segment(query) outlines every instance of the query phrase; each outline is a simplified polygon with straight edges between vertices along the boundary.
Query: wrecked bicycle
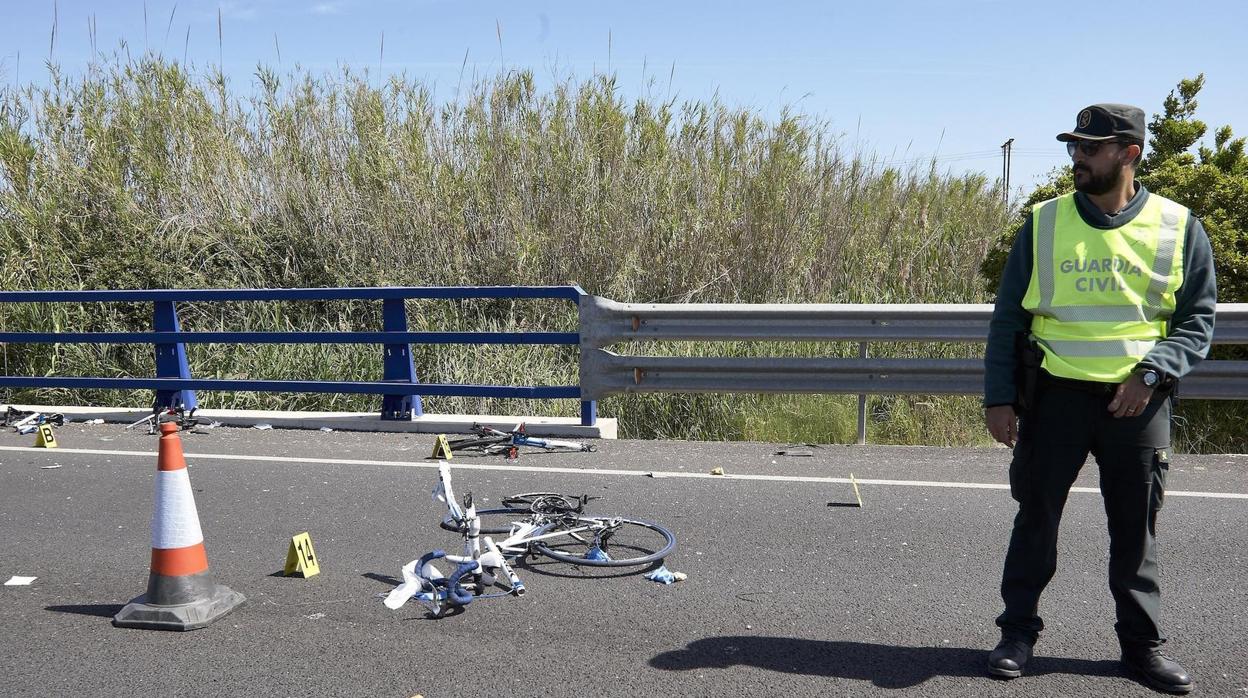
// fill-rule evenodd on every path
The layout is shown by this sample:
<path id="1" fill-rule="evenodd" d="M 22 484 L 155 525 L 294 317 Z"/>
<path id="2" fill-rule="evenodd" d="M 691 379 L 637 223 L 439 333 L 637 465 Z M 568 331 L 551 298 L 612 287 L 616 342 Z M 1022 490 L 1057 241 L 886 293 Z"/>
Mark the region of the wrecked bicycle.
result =
<path id="1" fill-rule="evenodd" d="M 385 606 L 397 610 L 413 597 L 436 618 L 466 606 L 475 599 L 523 595 L 526 588 L 514 569 L 527 556 L 541 556 L 583 567 L 641 567 L 659 563 L 675 549 L 675 538 L 671 531 L 656 523 L 622 517 L 585 514 L 584 507 L 591 498 L 549 493 L 527 493 L 503 499 L 504 507 L 477 511 L 471 493 L 465 495 L 462 506 L 454 495 L 449 464 L 439 462 L 439 482 L 433 491 L 434 500 L 447 504 L 447 512 L 440 526 L 463 535 L 463 555 L 452 555 L 439 548 L 403 566 L 403 582 L 385 596 Z M 440 560 L 455 566 L 447 575 L 435 563 Z M 504 536 L 498 542 L 486 533 Z"/>
<path id="2" fill-rule="evenodd" d="M 471 428 L 472 435 L 464 438 L 451 440 L 448 444 L 451 451 L 469 450 L 484 453 L 488 455 L 503 454 L 514 460 L 518 455 L 519 447 L 529 447 L 542 449 L 548 452 L 592 452 L 596 450 L 592 444 L 570 441 L 532 437 L 527 434 L 524 423 L 519 423 L 511 431 L 503 431 L 483 424 L 473 424 Z"/>

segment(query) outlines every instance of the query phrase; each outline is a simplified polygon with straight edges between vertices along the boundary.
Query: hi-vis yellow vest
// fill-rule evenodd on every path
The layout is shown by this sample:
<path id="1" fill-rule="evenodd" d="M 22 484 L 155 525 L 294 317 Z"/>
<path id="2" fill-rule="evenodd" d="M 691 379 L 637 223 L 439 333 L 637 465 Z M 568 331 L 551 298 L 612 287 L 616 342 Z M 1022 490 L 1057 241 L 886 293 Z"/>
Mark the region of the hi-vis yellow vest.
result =
<path id="1" fill-rule="evenodd" d="M 1032 215 L 1033 259 L 1031 279 L 1021 305 L 1034 315 L 1030 334 L 1044 351 L 1043 368 L 1054 376 L 1091 381 L 1120 383 L 1157 342 L 1166 336 L 1167 320 L 1175 310 L 1175 293 L 1183 281 L 1184 243 L 1189 209 L 1150 192 L 1140 212 L 1131 222 L 1115 229 L 1099 229 L 1086 224 L 1078 213 L 1073 193 L 1035 205 Z"/>

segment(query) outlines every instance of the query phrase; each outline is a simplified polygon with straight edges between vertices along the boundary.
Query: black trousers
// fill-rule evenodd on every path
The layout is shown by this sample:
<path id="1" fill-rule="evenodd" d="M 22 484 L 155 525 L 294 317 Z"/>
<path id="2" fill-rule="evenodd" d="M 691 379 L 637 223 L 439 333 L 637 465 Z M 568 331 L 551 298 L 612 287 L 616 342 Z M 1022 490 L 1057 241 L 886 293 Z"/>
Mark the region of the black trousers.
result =
<path id="1" fill-rule="evenodd" d="M 1042 378 L 1033 409 L 1020 419 L 1020 436 L 1010 468 L 1010 490 L 1019 505 L 1005 561 L 1001 587 L 1005 609 L 996 622 L 1004 634 L 1033 643 L 1044 626 L 1038 611 L 1039 598 L 1056 571 L 1058 528 L 1069 491 L 1090 452 L 1097 462 L 1110 539 L 1109 585 L 1116 607 L 1116 631 L 1124 649 L 1160 646 L 1164 641 L 1158 622 L 1160 600 L 1155 535 L 1156 516 L 1162 505 L 1169 458 L 1171 402 L 1167 395 L 1156 394 L 1141 416 L 1116 418 L 1106 409 L 1114 394 L 1111 390 L 1097 393 Z"/>

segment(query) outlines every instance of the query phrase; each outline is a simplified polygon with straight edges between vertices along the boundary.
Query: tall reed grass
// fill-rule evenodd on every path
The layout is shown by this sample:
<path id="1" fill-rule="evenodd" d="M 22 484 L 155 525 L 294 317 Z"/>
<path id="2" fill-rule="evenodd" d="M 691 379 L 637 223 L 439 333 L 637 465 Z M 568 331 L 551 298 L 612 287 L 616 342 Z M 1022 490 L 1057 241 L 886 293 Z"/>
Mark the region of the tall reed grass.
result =
<path id="1" fill-rule="evenodd" d="M 565 80 L 540 90 L 531 72 L 514 71 L 478 81 L 451 101 L 438 99 L 428 85 L 396 75 L 378 86 L 351 70 L 322 75 L 260 68 L 250 89 L 229 84 L 223 75 L 148 55 L 135 60 L 113 56 L 70 78 L 53 67 L 48 83 L 6 88 L 0 99 L 0 286 L 7 289 L 60 289 L 545 284 L 580 283 L 589 293 L 633 302 L 986 302 L 976 273 L 991 243 L 1012 220 L 995 180 L 940 172 L 935 164 L 897 169 L 868 154 L 850 150 L 831 124 L 787 109 L 775 118 L 720 102 L 626 97 L 611 74 Z M 854 438 L 854 396 L 651 395 L 608 398 L 599 414 L 619 417 L 624 436 L 839 441 Z M 379 379 L 378 347 L 222 346 L 190 347 L 194 375 Z M 575 384 L 576 354 L 567 347 L 415 347 L 418 376 L 429 382 Z M 380 303 L 197 304 L 179 309 L 184 329 L 378 329 Z M 872 439 L 921 443 L 987 443 L 976 398 L 876 398 L 872 402 Z M 551 303 L 486 301 L 409 303 L 412 329 L 570 329 L 575 311 Z M 3 349 L 9 375 L 152 375 L 150 347 L 11 345 Z M 140 330 L 150 327 L 150 308 L 137 305 L 31 305 L 2 308 L 6 329 Z M 374 410 L 376 397 L 204 393 L 205 406 Z M 427 411 L 576 414 L 574 403 L 431 398 Z M 51 392 L 37 398 L 139 405 L 145 393 Z M 753 350 L 744 346 L 691 344 L 668 351 L 739 355 Z M 801 345 L 778 352 L 832 355 L 846 348 Z M 970 356 L 978 347 L 925 348 L 931 355 Z M 23 390 L 10 399 L 37 399 Z"/>

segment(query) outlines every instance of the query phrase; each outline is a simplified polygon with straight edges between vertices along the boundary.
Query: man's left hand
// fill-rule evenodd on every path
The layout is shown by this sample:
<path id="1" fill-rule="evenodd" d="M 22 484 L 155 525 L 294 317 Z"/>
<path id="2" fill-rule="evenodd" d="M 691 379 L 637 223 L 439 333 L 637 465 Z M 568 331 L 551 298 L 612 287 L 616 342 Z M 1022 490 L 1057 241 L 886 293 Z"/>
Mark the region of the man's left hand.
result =
<path id="1" fill-rule="evenodd" d="M 1145 410 L 1154 392 L 1154 389 L 1144 385 L 1140 375 L 1132 374 L 1118 386 L 1114 397 L 1107 407 L 1108 411 L 1112 412 L 1115 418 L 1139 416 Z"/>

